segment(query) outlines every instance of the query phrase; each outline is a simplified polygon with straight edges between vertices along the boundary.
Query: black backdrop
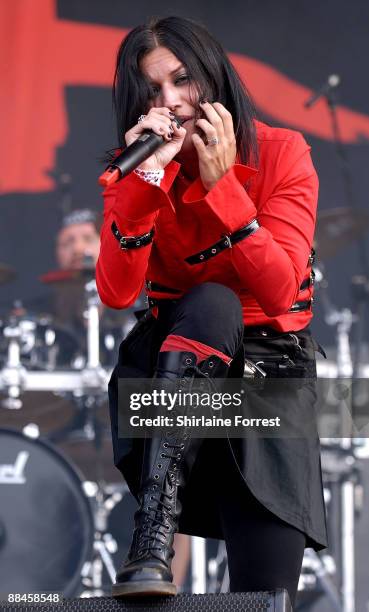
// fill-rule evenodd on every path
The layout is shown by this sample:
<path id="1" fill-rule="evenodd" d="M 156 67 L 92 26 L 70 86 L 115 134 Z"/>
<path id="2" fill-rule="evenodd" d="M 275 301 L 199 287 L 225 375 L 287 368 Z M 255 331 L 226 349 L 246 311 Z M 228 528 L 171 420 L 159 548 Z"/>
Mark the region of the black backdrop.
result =
<path id="1" fill-rule="evenodd" d="M 234 0 L 230 2 L 201 2 L 189 0 L 185 3 L 175 0 L 171 2 L 140 0 L 129 2 L 117 0 L 57 0 L 57 18 L 76 22 L 100 24 L 122 28 L 130 28 L 146 20 L 148 16 L 178 14 L 202 21 L 223 44 L 228 51 L 256 59 L 276 69 L 291 79 L 312 89 L 319 87 L 331 73 L 338 73 L 343 81 L 339 90 L 340 102 L 349 109 L 368 115 L 369 83 L 367 76 L 369 5 L 363 0 L 348 4 L 342 0 L 327 0 L 321 3 L 304 0 L 285 0 L 278 2 L 271 0 Z M 38 276 L 55 266 L 53 251 L 53 238 L 60 222 L 60 192 L 5 194 L 1 199 L 2 214 L 0 260 L 17 267 L 17 280 L 0 288 L 0 310 L 5 313 L 15 298 L 29 299 L 46 293 L 47 289 L 39 283 Z M 65 100 L 68 122 L 68 138 L 57 151 L 55 172 L 68 172 L 72 178 L 73 207 L 86 206 L 101 209 L 100 190 L 95 180 L 102 168 L 97 159 L 115 142 L 109 87 L 74 86 L 65 87 Z M 312 147 L 312 154 L 320 179 L 320 210 L 346 205 L 342 180 L 337 163 L 333 142 L 304 132 Z M 363 271 L 358 256 L 358 245 L 343 248 L 333 260 L 326 261 L 326 270 L 332 300 L 339 307 L 351 305 L 350 280 L 352 275 Z M 367 194 L 369 190 L 369 142 L 362 138 L 345 146 L 349 162 L 357 207 L 367 208 Z M 320 340 L 327 345 L 334 344 L 334 334 L 323 322 L 321 306 L 317 299 L 314 329 Z M 81 49 L 93 64 L 97 48 Z M 267 120 L 275 122 L 271 115 Z"/>

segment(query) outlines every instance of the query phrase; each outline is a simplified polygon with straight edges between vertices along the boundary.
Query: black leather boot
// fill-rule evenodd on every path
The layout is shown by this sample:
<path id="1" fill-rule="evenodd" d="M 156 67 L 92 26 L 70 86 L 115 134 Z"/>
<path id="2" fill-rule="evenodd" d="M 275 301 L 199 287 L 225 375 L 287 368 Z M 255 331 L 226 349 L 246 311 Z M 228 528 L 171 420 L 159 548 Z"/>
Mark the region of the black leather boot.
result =
<path id="1" fill-rule="evenodd" d="M 126 560 L 117 573 L 116 582 L 111 589 L 113 597 L 140 595 L 175 595 L 177 590 L 172 581 L 171 562 L 174 555 L 173 541 L 181 511 L 181 504 L 178 493 L 180 488 L 185 486 L 202 442 L 201 438 L 194 438 L 188 428 L 175 428 L 163 432 L 163 437 L 145 438 L 141 482 L 141 489 L 138 496 L 140 505 L 135 515 L 135 526 L 131 546 Z M 197 384 L 201 386 L 201 380 L 206 382 L 206 377 L 225 378 L 228 372 L 228 366 L 216 356 L 212 356 L 196 365 L 196 356 L 191 352 L 160 352 L 154 383 L 158 386 L 172 392 L 179 389 L 186 390 L 195 390 Z M 187 408 L 175 406 L 171 415 L 188 413 Z"/>

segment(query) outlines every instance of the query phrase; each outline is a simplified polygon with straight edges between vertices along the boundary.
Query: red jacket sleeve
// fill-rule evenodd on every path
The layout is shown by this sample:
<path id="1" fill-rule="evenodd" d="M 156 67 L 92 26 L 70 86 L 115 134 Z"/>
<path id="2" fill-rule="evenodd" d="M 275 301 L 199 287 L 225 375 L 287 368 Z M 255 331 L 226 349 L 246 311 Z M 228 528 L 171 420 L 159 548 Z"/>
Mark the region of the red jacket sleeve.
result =
<path id="1" fill-rule="evenodd" d="M 165 168 L 165 175 L 159 188 L 144 181 L 133 172 L 118 183 L 109 187 L 103 192 L 104 202 L 104 219 L 101 231 L 100 242 L 100 252 L 96 268 L 96 279 L 98 291 L 101 299 L 104 304 L 110 307 L 119 309 L 128 307 L 134 303 L 141 291 L 151 250 L 152 244 L 135 249 L 122 250 L 117 239 L 112 233 L 111 226 L 114 220 L 122 236 L 138 236 L 148 232 L 153 228 L 159 209 L 165 206 L 172 206 L 168 193 L 177 174 L 180 166 L 173 161 Z"/>
<path id="2" fill-rule="evenodd" d="M 256 232 L 233 247 L 232 252 L 232 259 L 243 286 L 253 295 L 266 315 L 272 317 L 286 313 L 295 301 L 298 294 L 300 285 L 305 275 L 314 234 L 318 191 L 318 179 L 310 157 L 310 148 L 298 132 L 289 132 L 290 137 L 276 144 L 271 154 L 271 148 L 263 161 L 261 156 L 259 175 L 256 180 L 261 181 L 261 197 L 257 208 L 243 186 L 250 175 L 250 168 L 236 164 L 208 193 L 204 189 L 200 181 L 194 182 L 186 192 L 183 200 L 189 204 L 206 203 L 218 218 L 222 227 L 228 233 L 232 233 L 256 218 L 261 226 Z"/>

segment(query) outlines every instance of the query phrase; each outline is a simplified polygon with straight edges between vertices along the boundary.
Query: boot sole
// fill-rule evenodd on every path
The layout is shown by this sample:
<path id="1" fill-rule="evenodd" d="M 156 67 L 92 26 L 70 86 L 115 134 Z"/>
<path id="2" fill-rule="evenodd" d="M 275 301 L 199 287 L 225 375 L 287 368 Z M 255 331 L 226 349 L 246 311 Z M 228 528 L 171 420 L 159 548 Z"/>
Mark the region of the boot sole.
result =
<path id="1" fill-rule="evenodd" d="M 159 582 L 155 583 L 148 581 L 139 583 L 125 584 L 119 584 L 112 585 L 112 597 L 137 596 L 173 596 L 177 594 L 177 587 L 172 583 Z"/>

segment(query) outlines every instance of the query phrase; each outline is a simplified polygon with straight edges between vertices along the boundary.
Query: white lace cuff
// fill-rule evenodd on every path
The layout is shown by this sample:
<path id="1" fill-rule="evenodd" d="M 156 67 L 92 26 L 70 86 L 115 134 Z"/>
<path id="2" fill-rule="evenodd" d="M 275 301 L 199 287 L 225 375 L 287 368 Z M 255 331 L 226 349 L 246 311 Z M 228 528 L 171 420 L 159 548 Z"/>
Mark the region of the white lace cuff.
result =
<path id="1" fill-rule="evenodd" d="M 134 173 L 138 175 L 144 181 L 159 187 L 164 176 L 164 170 L 162 169 L 154 170 L 150 171 L 146 171 L 139 168 L 134 169 Z"/>

